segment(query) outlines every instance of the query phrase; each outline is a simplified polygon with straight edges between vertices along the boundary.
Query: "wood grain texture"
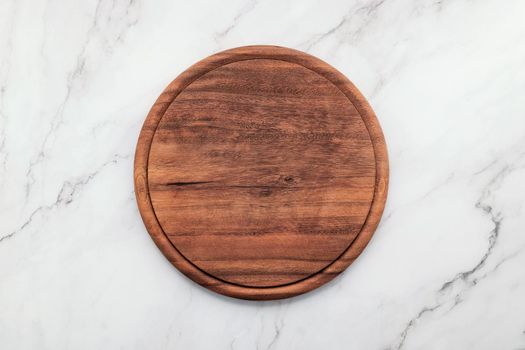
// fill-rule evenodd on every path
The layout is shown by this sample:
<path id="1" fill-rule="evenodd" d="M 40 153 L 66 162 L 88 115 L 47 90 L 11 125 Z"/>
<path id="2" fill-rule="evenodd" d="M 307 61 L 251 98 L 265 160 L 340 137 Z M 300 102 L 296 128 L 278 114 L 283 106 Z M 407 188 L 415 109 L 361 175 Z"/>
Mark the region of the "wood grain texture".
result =
<path id="1" fill-rule="evenodd" d="M 156 102 L 145 121 L 138 143 L 135 162 L 135 183 L 138 205 L 147 229 L 161 250 L 176 267 L 196 282 L 219 293 L 246 299 L 276 299 L 300 294 L 326 283 L 346 268 L 365 247 L 380 219 L 386 198 L 388 175 L 386 148 L 379 124 L 367 102 L 347 79 L 328 64 L 299 51 L 272 46 L 252 46 L 225 51 L 209 57 L 188 69 L 169 85 Z"/>

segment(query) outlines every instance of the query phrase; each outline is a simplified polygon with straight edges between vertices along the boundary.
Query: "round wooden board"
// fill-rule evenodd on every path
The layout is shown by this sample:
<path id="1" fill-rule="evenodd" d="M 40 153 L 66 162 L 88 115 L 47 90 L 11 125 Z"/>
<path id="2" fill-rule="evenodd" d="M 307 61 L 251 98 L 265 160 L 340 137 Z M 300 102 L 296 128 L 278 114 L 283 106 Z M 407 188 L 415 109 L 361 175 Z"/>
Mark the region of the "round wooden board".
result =
<path id="1" fill-rule="evenodd" d="M 296 50 L 271 46 L 250 46 L 220 52 L 197 63 L 181 74 L 165 89 L 148 114 L 138 141 L 135 160 L 135 190 L 140 211 L 148 231 L 165 256 L 182 272 L 196 282 L 216 292 L 238 298 L 259 300 L 286 298 L 309 291 L 329 281 L 351 264 L 368 243 L 381 217 L 386 198 L 388 179 L 388 163 L 385 142 L 378 122 L 370 106 L 354 85 L 338 71 L 321 60 Z"/>

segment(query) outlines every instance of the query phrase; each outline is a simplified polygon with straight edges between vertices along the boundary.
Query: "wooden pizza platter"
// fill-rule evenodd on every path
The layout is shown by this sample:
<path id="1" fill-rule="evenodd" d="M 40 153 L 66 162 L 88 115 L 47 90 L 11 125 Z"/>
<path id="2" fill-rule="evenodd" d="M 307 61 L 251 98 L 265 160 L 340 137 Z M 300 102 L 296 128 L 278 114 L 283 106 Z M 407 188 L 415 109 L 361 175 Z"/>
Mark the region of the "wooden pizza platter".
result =
<path id="1" fill-rule="evenodd" d="M 388 163 L 385 143 L 379 123 L 367 101 L 347 78 L 328 64 L 303 52 L 275 46 L 250 46 L 223 51 L 198 62 L 180 75 L 164 90 L 148 114 L 139 137 L 135 159 L 135 191 L 140 212 L 149 234 L 171 263 L 192 280 L 213 291 L 237 298 L 263 300 L 291 297 L 319 287 L 334 278 L 352 263 L 368 243 L 382 215 L 388 187 Z"/>

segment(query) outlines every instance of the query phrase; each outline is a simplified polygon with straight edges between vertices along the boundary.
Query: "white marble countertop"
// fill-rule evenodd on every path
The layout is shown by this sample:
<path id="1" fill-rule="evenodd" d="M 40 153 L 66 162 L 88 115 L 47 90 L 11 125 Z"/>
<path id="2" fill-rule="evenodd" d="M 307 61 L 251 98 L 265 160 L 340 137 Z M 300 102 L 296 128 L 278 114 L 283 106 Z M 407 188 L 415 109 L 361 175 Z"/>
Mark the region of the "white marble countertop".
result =
<path id="1" fill-rule="evenodd" d="M 525 1 L 468 0 L 278 1 L 168 1 L 116 0 L 110 1 L 3 0 L 0 4 L 0 349 L 409 349 L 525 349 Z M 141 125 L 152 103 L 167 84 L 192 63 L 220 50 L 250 44 L 275 44 L 299 49 L 320 57 L 348 76 L 370 101 L 383 128 L 389 149 L 391 173 L 389 197 L 383 220 L 365 252 L 343 275 L 316 291 L 286 301 L 250 302 L 227 298 L 205 290 L 183 276 L 163 257 L 145 230 L 134 199 L 132 171 L 135 145 Z"/>

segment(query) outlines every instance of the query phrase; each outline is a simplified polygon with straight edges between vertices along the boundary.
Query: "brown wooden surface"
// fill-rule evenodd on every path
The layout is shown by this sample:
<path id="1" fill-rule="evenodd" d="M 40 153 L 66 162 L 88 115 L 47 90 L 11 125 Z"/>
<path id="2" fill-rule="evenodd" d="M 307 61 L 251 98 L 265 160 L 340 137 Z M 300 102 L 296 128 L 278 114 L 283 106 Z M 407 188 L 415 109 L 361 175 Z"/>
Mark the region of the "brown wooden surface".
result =
<path id="1" fill-rule="evenodd" d="M 137 148 L 135 168 L 136 196 L 145 224 L 156 243 L 173 264 L 196 282 L 222 294 L 249 299 L 275 299 L 300 294 L 327 282 L 349 265 L 368 242 L 381 216 L 386 196 L 388 168 L 384 139 L 372 110 L 357 90 L 344 76 L 322 61 L 295 50 L 266 46 L 253 46 L 230 50 L 208 57 L 181 74 L 161 95 L 146 119 Z"/>

